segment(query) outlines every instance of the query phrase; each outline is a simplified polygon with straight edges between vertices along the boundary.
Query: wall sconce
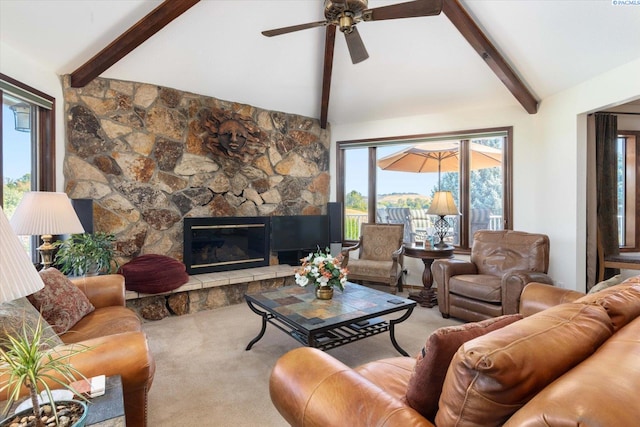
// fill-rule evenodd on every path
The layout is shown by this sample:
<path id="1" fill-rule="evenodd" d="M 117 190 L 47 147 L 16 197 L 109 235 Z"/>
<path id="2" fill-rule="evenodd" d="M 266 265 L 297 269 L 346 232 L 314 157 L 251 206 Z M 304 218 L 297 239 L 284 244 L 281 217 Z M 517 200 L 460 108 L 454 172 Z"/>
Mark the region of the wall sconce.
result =
<path id="1" fill-rule="evenodd" d="M 31 106 L 26 103 L 22 102 L 17 104 L 11 105 L 9 108 L 13 111 L 14 115 L 15 123 L 15 130 L 23 132 L 30 132 L 31 128 Z"/>

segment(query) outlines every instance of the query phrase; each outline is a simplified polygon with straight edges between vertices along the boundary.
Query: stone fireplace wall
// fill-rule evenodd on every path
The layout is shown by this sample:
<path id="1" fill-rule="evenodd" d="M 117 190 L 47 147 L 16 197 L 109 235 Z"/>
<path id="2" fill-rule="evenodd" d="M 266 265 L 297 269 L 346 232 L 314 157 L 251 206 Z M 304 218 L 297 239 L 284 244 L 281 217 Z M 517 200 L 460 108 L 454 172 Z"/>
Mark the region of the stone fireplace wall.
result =
<path id="1" fill-rule="evenodd" d="M 158 253 L 182 260 L 183 217 L 300 215 L 325 213 L 329 195 L 329 132 L 320 128 L 316 119 L 273 111 L 149 84 L 98 78 L 83 88 L 71 88 L 69 76 L 63 76 L 67 135 L 64 164 L 65 190 L 70 198 L 89 198 L 94 200 L 94 226 L 96 230 L 115 233 L 120 264 L 142 253 Z"/>

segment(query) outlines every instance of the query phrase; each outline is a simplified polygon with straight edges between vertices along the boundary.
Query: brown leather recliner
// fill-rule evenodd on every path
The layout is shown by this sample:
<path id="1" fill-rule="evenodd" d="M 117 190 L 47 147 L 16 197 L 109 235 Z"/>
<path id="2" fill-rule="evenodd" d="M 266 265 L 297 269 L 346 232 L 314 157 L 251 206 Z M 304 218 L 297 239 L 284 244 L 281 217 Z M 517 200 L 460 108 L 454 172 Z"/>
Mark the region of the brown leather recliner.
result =
<path id="1" fill-rule="evenodd" d="M 522 289 L 530 282 L 538 282 L 552 285 L 554 281 L 547 275 L 549 263 L 549 251 L 550 245 L 548 236 L 509 230 L 499 231 L 482 230 L 475 233 L 469 262 L 457 259 L 437 259 L 432 265 L 432 273 L 437 285 L 437 295 L 439 308 L 444 318 L 452 316 L 466 321 L 476 321 L 498 316 L 517 313 Z"/>

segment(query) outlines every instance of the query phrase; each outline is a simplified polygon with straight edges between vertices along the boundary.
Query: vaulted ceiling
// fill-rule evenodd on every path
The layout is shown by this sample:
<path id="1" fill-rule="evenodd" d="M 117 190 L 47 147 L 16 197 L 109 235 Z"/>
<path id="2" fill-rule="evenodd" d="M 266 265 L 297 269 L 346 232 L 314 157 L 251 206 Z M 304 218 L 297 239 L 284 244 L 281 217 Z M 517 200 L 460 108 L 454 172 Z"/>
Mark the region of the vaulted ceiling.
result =
<path id="1" fill-rule="evenodd" d="M 264 108 L 320 118 L 325 28 L 315 28 L 271 38 L 262 36 L 260 31 L 324 19 L 322 0 L 203 0 L 194 5 L 100 75 L 104 77 L 152 83 Z M 329 123 L 347 123 L 480 108 L 523 107 L 461 34 L 446 15 L 360 23 L 358 29 L 369 53 L 369 60 L 352 65 L 343 36 L 336 36 L 328 114 Z M 640 6 L 620 6 L 609 0 L 546 1 L 542 0 L 460 0 L 461 4 L 534 97 L 541 100 L 604 72 L 639 58 Z M 163 2 L 140 0 L 105 1 L 101 0 L 1 0 L 0 5 L 0 42 L 60 74 L 71 74 Z M 369 8 L 396 4 L 402 1 L 369 0 Z"/>

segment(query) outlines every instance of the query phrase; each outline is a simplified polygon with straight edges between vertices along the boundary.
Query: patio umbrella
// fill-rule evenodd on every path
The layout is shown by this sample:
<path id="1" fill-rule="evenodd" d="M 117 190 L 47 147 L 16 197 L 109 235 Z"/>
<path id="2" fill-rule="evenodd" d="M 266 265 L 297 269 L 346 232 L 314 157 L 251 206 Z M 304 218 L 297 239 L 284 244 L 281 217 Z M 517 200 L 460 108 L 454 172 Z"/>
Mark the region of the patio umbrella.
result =
<path id="1" fill-rule="evenodd" d="M 440 172 L 454 172 L 459 170 L 459 154 L 460 144 L 456 141 L 444 141 L 442 142 L 429 142 L 414 145 L 379 159 L 376 164 L 383 170 L 425 173 L 438 172 L 438 183 L 440 183 Z M 502 160 L 502 150 L 476 143 L 470 142 L 471 169 L 475 170 L 501 166 Z"/>

